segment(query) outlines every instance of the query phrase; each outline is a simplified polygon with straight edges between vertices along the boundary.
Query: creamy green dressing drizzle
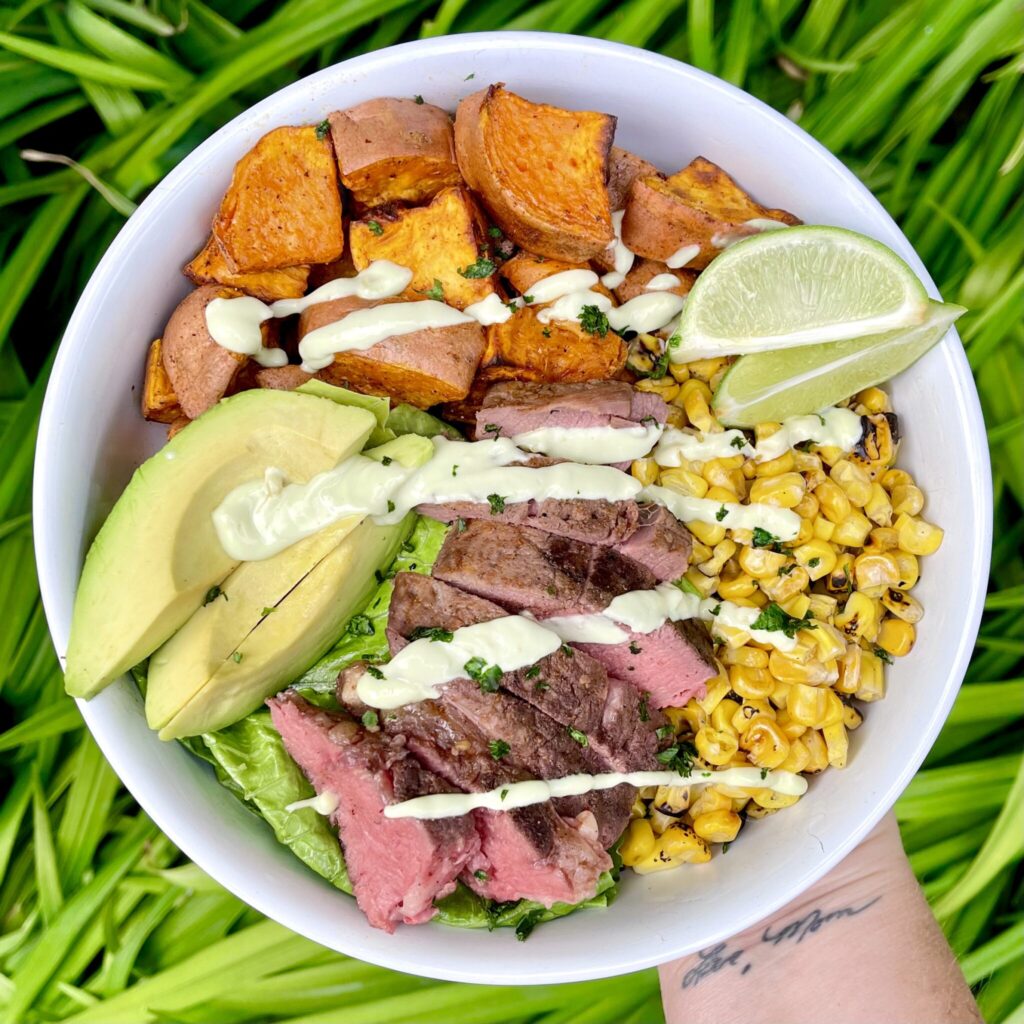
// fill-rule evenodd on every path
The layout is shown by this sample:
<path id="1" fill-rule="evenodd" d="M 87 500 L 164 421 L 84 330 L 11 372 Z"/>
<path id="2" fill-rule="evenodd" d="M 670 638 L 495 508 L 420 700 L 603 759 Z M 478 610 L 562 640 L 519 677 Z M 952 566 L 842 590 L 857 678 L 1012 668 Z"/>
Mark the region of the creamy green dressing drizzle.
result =
<path id="1" fill-rule="evenodd" d="M 274 316 L 268 306 L 254 297 L 246 296 L 232 299 L 215 298 L 206 306 L 205 315 L 209 332 L 216 342 L 224 348 L 239 354 L 250 356 L 262 367 L 275 367 L 285 365 L 288 361 L 287 353 L 281 348 L 268 348 L 263 345 L 262 323 Z"/>
<path id="2" fill-rule="evenodd" d="M 688 496 L 662 486 L 650 485 L 641 490 L 641 499 L 654 502 L 667 508 L 681 522 L 700 522 L 732 529 L 753 530 L 757 528 L 764 529 L 781 541 L 790 541 L 796 538 L 800 529 L 800 517 L 794 511 L 762 503 L 742 504 Z"/>
<path id="3" fill-rule="evenodd" d="M 662 436 L 663 426 L 657 423 L 624 427 L 604 426 L 563 428 L 559 427 L 539 428 L 514 435 L 512 439 L 516 446 L 525 450 L 586 464 L 612 464 L 632 461 L 646 456 Z"/>
<path id="4" fill-rule="evenodd" d="M 614 289 L 623 283 L 635 260 L 635 255 L 622 241 L 621 230 L 624 211 L 620 210 L 612 213 L 612 221 L 615 239 L 608 247 L 612 254 L 613 262 L 613 270 L 602 277 L 600 282 L 607 288 Z"/>
<path id="5" fill-rule="evenodd" d="M 754 230 L 750 231 L 737 230 L 718 232 L 712 236 L 711 243 L 714 248 L 724 249 L 744 239 L 765 231 L 782 229 L 791 226 L 784 222 L 767 218 L 753 218 L 743 222 L 743 226 Z"/>
<path id="6" fill-rule="evenodd" d="M 384 808 L 384 817 L 432 820 L 465 815 L 476 809 L 504 811 L 544 802 L 559 797 L 576 796 L 625 784 L 635 787 L 662 786 L 679 788 L 720 784 L 752 789 L 767 789 L 790 796 L 801 796 L 807 791 L 807 781 L 801 775 L 781 770 L 764 771 L 755 767 L 733 767 L 716 770 L 693 768 L 688 776 L 670 770 L 602 773 L 598 774 L 575 774 L 556 779 L 515 782 L 483 793 L 432 794 L 389 805 Z"/>
<path id="7" fill-rule="evenodd" d="M 728 430 L 716 433 L 691 433 L 670 427 L 665 430 L 653 454 L 658 464 L 664 467 L 677 467 L 686 462 L 705 462 L 712 459 L 726 458 L 739 454 L 757 461 L 768 461 L 777 458 L 796 445 L 807 442 L 826 447 L 835 447 L 845 451 L 851 451 L 860 439 L 862 432 L 861 417 L 848 409 L 832 407 L 815 414 L 790 417 L 783 421 L 779 430 L 754 446 L 750 444 L 745 434 L 739 430 Z"/>
<path id="8" fill-rule="evenodd" d="M 646 283 L 644 291 L 660 291 L 669 290 L 676 287 L 681 283 L 679 278 L 676 274 L 663 273 L 654 276 Z"/>
<path id="9" fill-rule="evenodd" d="M 313 797 L 293 802 L 285 806 L 284 810 L 289 813 L 305 808 L 311 808 L 318 814 L 326 816 L 333 814 L 339 804 L 339 796 L 331 790 L 324 790 L 323 792 Z"/>
<path id="10" fill-rule="evenodd" d="M 666 264 L 670 269 L 678 269 L 684 267 L 700 254 L 700 245 L 696 244 L 688 244 L 681 247 L 664 260 Z"/>

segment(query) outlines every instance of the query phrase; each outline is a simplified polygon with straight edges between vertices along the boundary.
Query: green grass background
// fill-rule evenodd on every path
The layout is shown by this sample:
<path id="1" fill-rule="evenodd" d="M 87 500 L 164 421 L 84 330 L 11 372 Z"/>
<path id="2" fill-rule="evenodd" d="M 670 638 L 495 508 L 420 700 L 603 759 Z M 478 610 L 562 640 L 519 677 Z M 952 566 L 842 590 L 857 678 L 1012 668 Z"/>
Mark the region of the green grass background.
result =
<path id="1" fill-rule="evenodd" d="M 516 28 L 592 34 L 658 50 L 739 84 L 796 120 L 853 168 L 899 221 L 948 298 L 971 308 L 959 325 L 985 408 L 995 476 L 996 536 L 990 597 L 967 683 L 932 754 L 897 807 L 913 864 L 990 1022 L 1024 1023 L 1024 775 L 1021 752 L 1024 729 L 1024 566 L 1021 555 L 1024 495 L 1024 86 L 1024 16 L 1018 0 L 624 0 L 343 0 L 0 0 L 0 1021 L 218 1022 L 486 1024 L 490 1022 L 658 1022 L 661 1016 L 654 972 L 583 985 L 490 990 L 398 975 L 331 953 L 265 920 L 189 865 L 138 809 L 110 770 L 65 697 L 39 602 L 31 548 L 30 480 L 36 424 L 51 356 L 83 284 L 137 200 L 209 133 L 266 94 L 322 66 L 405 39 L 463 31 Z M 26 148 L 73 157 L 101 181 L 100 191 L 66 166 L 26 162 Z"/>

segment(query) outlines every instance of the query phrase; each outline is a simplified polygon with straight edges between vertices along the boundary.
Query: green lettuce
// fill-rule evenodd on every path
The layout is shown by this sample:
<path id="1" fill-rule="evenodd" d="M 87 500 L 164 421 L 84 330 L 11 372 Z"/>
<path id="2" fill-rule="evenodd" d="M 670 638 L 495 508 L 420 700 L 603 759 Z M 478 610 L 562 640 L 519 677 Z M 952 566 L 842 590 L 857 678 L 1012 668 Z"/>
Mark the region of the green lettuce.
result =
<path id="1" fill-rule="evenodd" d="M 413 433 L 428 437 L 440 435 L 452 440 L 463 440 L 462 435 L 453 427 L 444 421 L 418 408 L 402 403 L 390 411 L 385 425 L 397 435 Z"/>

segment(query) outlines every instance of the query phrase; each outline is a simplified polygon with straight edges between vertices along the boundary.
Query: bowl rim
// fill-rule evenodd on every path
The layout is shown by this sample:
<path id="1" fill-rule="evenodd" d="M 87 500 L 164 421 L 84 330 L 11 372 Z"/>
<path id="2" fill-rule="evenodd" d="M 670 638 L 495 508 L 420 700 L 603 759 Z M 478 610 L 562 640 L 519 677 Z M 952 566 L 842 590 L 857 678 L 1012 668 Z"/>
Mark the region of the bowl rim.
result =
<path id="1" fill-rule="evenodd" d="M 316 92 L 318 87 L 367 68 L 409 61 L 426 52 L 462 56 L 475 52 L 519 47 L 577 56 L 609 57 L 690 79 L 701 90 L 718 92 L 733 102 L 753 107 L 760 117 L 772 120 L 792 145 L 810 149 L 905 243 L 902 254 L 934 299 L 939 297 L 935 284 L 906 236 L 869 189 L 830 151 L 787 117 L 738 87 L 673 58 L 625 44 L 569 34 L 528 31 L 492 31 L 414 40 L 350 58 L 307 76 L 275 92 L 233 118 L 196 147 L 155 186 L 124 225 L 95 268 L 70 317 L 53 364 L 40 417 L 34 465 L 33 507 L 40 510 L 60 495 L 60 478 L 52 471 L 48 454 L 58 439 L 60 394 L 70 386 L 72 351 L 87 341 L 81 330 L 92 306 L 102 301 L 107 279 L 120 265 L 123 252 L 132 248 L 143 223 L 160 216 L 166 200 L 186 184 L 191 173 L 212 146 L 237 133 L 245 134 L 283 99 Z M 950 412 L 961 417 L 963 435 L 973 473 L 973 567 L 964 589 L 962 630 L 954 658 L 950 662 L 941 696 L 905 754 L 901 770 L 874 800 L 872 810 L 820 862 L 799 866 L 799 888 L 761 901 L 763 916 L 769 916 L 815 882 L 850 852 L 888 811 L 919 768 L 944 723 L 966 672 L 981 618 L 988 579 L 992 536 L 991 470 L 983 416 L 969 364 L 954 328 L 940 343 L 954 371 L 951 384 L 957 403 Z M 104 725 L 104 712 L 87 701 L 77 700 L 83 718 L 107 759 L 145 812 L 185 855 L 218 881 L 225 874 L 195 851 L 196 843 L 182 815 L 135 794 L 136 784 L 118 753 L 116 738 Z M 566 969 L 553 963 L 517 973 L 517 984 L 572 982 L 614 976 L 654 966 L 683 954 L 689 947 L 661 935 L 663 942 L 644 953 L 624 949 L 613 967 L 602 965 Z M 35 555 L 43 606 L 59 658 L 66 645 L 70 622 L 60 620 L 56 607 L 60 568 L 48 542 L 54 523 L 48 518 L 34 528 Z M 320 941 L 304 923 L 303 914 L 251 888 L 241 898 L 267 917 L 315 941 Z M 359 959 L 395 970 L 423 975 L 423 965 L 412 957 L 365 950 L 356 935 L 348 946 Z M 510 981 L 456 963 L 442 966 L 430 965 L 429 976 L 452 981 L 501 984 Z M 717 942 L 732 935 L 731 929 L 708 940 Z"/>

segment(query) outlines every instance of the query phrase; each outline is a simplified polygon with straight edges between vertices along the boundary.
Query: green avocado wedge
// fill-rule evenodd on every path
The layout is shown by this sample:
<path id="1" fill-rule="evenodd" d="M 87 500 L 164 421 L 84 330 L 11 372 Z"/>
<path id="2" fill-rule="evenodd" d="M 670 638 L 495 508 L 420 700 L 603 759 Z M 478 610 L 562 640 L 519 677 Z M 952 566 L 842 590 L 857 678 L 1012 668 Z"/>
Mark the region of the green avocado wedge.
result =
<path id="1" fill-rule="evenodd" d="M 378 423 L 373 413 L 304 394 L 256 389 L 226 399 L 194 421 L 137 469 L 88 551 L 77 593 L 66 660 L 65 688 L 72 697 L 91 697 L 158 648 L 199 609 L 211 588 L 222 583 L 238 564 L 221 549 L 210 513 L 237 485 L 261 476 L 268 467 L 280 467 L 290 480 L 305 481 L 361 449 Z"/>

